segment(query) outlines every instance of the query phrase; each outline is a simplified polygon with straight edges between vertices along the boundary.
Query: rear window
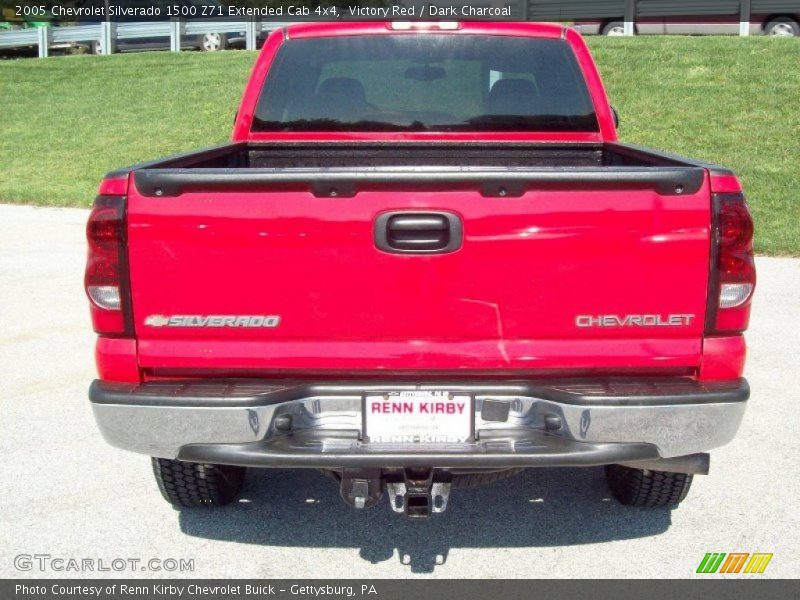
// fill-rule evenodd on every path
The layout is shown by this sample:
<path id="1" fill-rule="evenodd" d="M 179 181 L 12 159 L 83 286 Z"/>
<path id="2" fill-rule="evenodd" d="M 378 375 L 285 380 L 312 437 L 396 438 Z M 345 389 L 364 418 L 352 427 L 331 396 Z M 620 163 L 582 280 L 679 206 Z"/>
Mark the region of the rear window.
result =
<path id="1" fill-rule="evenodd" d="M 283 44 L 270 70 L 260 97 L 253 125 L 255 131 L 598 131 L 598 123 L 589 94 L 573 52 L 565 40 L 487 36 L 425 34 L 361 36 L 291 40 Z"/>

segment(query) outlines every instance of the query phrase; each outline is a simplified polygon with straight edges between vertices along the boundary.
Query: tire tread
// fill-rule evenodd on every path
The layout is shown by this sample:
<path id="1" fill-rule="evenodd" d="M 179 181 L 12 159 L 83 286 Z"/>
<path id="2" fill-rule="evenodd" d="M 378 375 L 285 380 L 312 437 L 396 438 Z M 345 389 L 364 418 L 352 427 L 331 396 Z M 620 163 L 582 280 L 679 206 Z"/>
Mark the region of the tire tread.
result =
<path id="1" fill-rule="evenodd" d="M 639 469 L 617 465 L 608 465 L 605 470 L 610 489 L 614 495 L 622 504 L 641 507 L 653 507 L 676 506 L 686 498 L 693 479 L 693 474 L 665 472 Z"/>
<path id="2" fill-rule="evenodd" d="M 174 506 L 181 508 L 203 506 L 221 506 L 231 503 L 236 499 L 244 481 L 245 468 L 219 465 L 190 463 L 176 460 L 160 458 L 152 458 L 153 471 L 160 491 L 165 500 Z"/>

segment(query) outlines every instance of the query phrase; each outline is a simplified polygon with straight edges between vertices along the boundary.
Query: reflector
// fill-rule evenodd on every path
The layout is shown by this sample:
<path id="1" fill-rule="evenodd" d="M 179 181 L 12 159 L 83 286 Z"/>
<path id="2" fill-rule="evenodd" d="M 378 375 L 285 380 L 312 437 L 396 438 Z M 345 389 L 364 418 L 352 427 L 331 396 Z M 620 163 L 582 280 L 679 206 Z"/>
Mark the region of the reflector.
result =
<path id="1" fill-rule="evenodd" d="M 723 283 L 721 287 L 719 305 L 720 308 L 732 308 L 742 305 L 749 297 L 753 289 L 753 284 L 749 283 Z"/>
<path id="2" fill-rule="evenodd" d="M 119 286 L 87 286 L 87 292 L 89 297 L 92 302 L 100 308 L 107 310 L 119 310 L 121 305 L 120 299 Z"/>

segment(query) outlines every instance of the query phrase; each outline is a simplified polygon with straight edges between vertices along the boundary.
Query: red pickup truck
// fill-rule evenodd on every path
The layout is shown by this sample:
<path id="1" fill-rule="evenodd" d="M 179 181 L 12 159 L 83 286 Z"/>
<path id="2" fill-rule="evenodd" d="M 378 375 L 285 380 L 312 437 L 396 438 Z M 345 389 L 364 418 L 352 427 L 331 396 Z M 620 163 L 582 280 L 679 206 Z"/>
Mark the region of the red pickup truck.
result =
<path id="1" fill-rule="evenodd" d="M 694 474 L 709 472 L 708 451 L 733 439 L 750 393 L 742 376 L 751 299 L 755 283 L 751 219 L 736 176 L 724 168 L 617 142 L 615 118 L 594 63 L 579 33 L 558 25 L 519 23 L 393 23 L 297 24 L 272 33 L 256 62 L 237 115 L 231 143 L 113 171 L 102 182 L 88 224 L 89 252 L 85 283 L 96 333 L 98 377 L 88 392 L 98 425 L 109 444 L 150 456 L 163 497 L 176 506 L 221 505 L 235 500 L 247 468 L 319 468 L 338 482 L 343 500 L 358 508 L 373 506 L 387 493 L 392 510 L 417 518 L 445 510 L 451 489 L 502 479 L 525 468 L 605 466 L 612 493 L 625 505 L 674 506 L 685 498 Z"/>

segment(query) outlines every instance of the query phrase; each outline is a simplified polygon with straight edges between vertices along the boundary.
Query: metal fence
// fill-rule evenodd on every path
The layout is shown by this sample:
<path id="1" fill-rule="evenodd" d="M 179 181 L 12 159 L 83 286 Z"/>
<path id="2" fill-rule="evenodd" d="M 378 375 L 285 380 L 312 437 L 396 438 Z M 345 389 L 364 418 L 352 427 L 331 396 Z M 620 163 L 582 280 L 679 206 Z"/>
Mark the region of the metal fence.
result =
<path id="1" fill-rule="evenodd" d="M 634 35 L 637 19 L 671 15 L 704 16 L 727 16 L 734 24 L 739 21 L 739 34 L 747 37 L 753 30 L 750 21 L 753 14 L 800 14 L 800 0 L 488 0 L 513 7 L 521 20 L 568 21 L 579 18 L 604 20 L 610 18 L 623 20 L 625 35 Z M 51 47 L 60 44 L 96 44 L 104 55 L 115 52 L 117 41 L 159 37 L 168 38 L 170 49 L 176 52 L 181 50 L 182 40 L 187 36 L 198 36 L 208 33 L 244 33 L 246 49 L 255 49 L 260 34 L 271 31 L 289 23 L 285 22 L 250 20 L 245 21 L 223 20 L 175 20 L 165 22 L 101 23 L 77 26 L 57 26 L 5 31 L 0 31 L 0 48 L 25 47 L 37 47 L 39 56 L 46 57 Z M 441 4 L 444 0 L 433 0 L 430 4 Z"/>
<path id="2" fill-rule="evenodd" d="M 177 52 L 181 50 L 182 40 L 188 36 L 196 37 L 208 33 L 233 34 L 244 33 L 245 49 L 256 50 L 258 36 L 288 24 L 287 22 L 234 21 L 230 20 L 214 21 L 205 20 L 195 21 L 172 20 L 165 22 L 133 22 L 125 23 L 103 22 L 95 24 L 74 26 L 50 26 L 16 30 L 0 31 L 0 48 L 38 47 L 38 57 L 47 57 L 51 48 L 63 44 L 98 44 L 102 54 L 109 54 L 115 52 L 117 40 L 128 40 L 148 38 L 168 38 L 170 49 Z"/>
<path id="3" fill-rule="evenodd" d="M 525 6 L 524 19 L 535 20 L 556 20 L 589 19 L 597 20 L 620 19 L 624 22 L 624 35 L 634 35 L 637 18 L 680 16 L 700 17 L 705 16 L 730 18 L 733 23 L 739 21 L 739 35 L 748 36 L 752 33 L 751 22 L 752 15 L 777 14 L 800 14 L 800 0 L 529 0 Z"/>

